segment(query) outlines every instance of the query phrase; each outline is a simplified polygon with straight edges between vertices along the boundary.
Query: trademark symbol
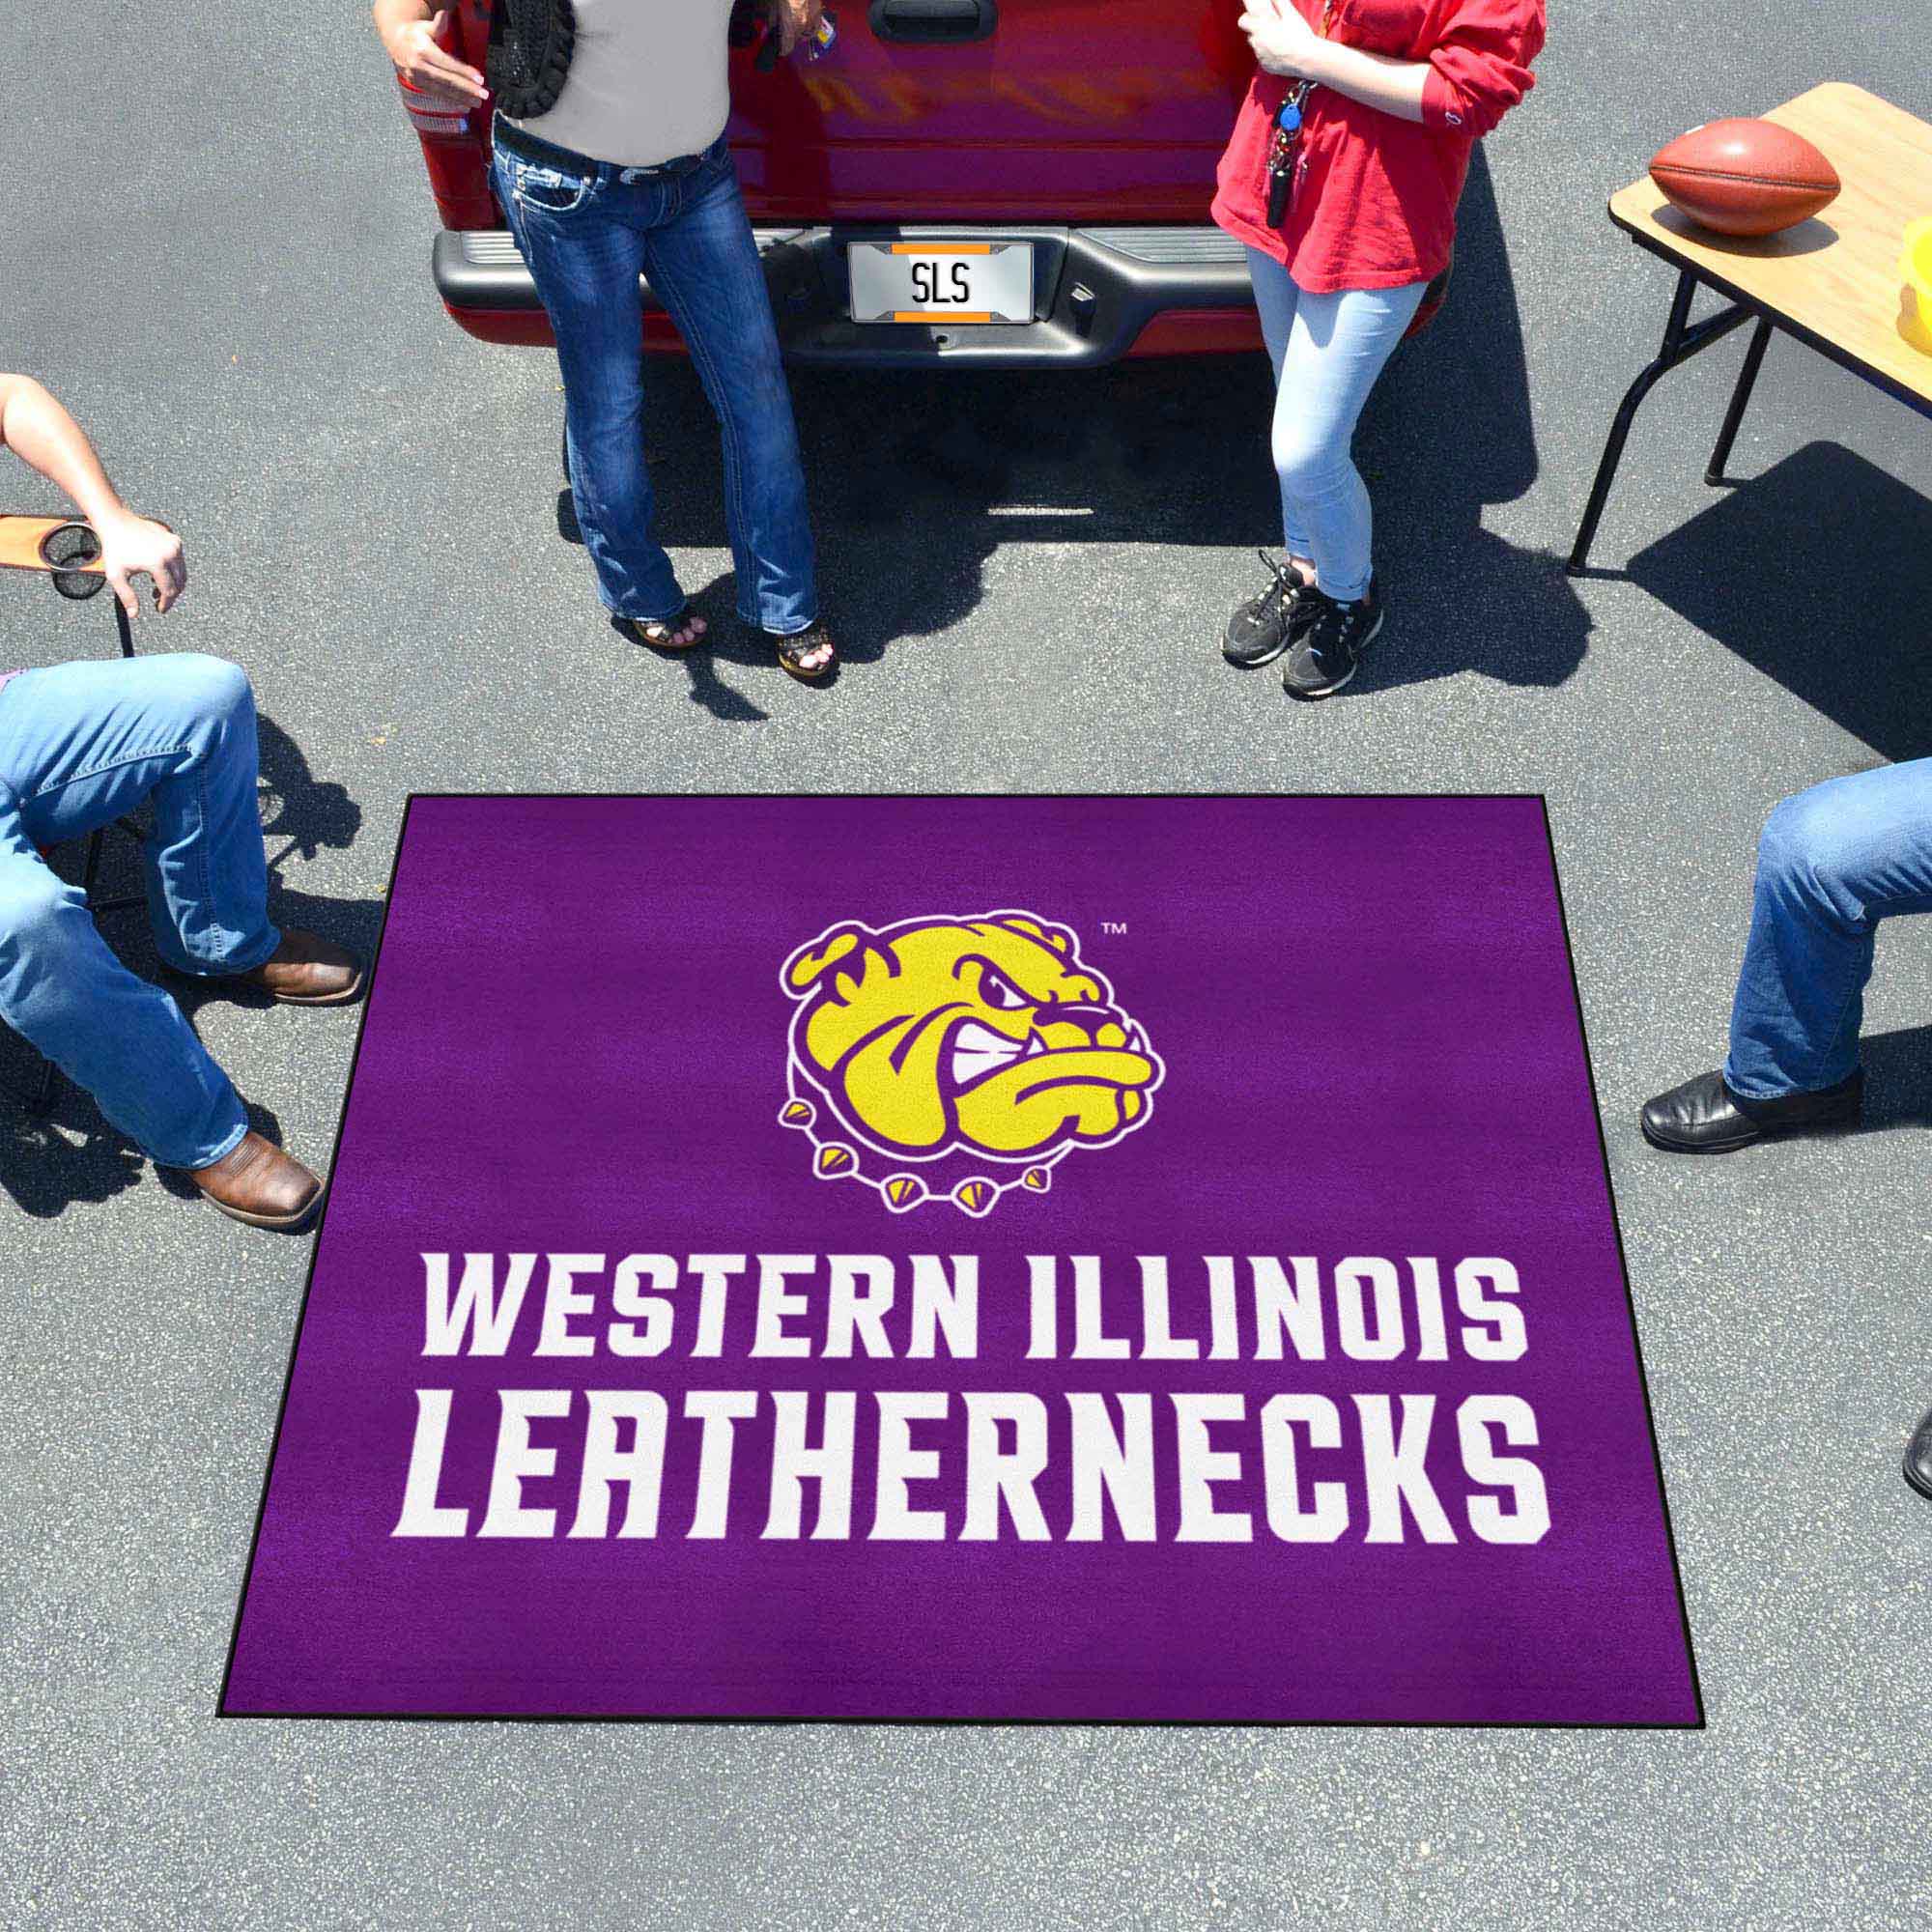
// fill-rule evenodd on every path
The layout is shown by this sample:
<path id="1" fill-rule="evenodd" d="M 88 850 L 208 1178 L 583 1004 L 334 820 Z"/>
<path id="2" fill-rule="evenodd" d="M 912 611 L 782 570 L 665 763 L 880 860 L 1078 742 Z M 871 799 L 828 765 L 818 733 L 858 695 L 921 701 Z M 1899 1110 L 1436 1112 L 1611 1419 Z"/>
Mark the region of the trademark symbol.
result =
<path id="1" fill-rule="evenodd" d="M 1126 922 L 1102 920 L 1101 924 L 1102 934 L 1117 936 L 1125 936 L 1128 929 Z"/>

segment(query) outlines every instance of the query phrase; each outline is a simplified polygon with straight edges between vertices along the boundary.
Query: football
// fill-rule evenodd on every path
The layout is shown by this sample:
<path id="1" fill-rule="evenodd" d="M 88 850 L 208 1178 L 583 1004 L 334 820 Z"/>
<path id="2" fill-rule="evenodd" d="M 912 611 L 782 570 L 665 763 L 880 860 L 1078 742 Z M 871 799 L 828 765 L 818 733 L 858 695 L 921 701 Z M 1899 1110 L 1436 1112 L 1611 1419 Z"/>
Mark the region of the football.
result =
<path id="1" fill-rule="evenodd" d="M 1810 141 L 1776 123 L 1761 119 L 1733 118 L 1714 121 L 1680 135 L 1658 153 L 1649 166 L 1651 179 L 1671 203 L 1699 226 L 1727 235 L 1756 237 L 1776 234 L 1818 213 L 1837 196 L 1841 184 L 1833 164 Z"/>

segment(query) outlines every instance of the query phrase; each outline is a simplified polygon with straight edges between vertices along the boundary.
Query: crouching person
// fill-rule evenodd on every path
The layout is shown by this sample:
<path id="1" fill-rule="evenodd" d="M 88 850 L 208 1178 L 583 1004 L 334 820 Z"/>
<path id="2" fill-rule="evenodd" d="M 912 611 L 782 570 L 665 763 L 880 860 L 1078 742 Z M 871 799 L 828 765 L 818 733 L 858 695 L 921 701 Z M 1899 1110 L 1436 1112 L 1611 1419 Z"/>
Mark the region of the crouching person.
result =
<path id="1" fill-rule="evenodd" d="M 1751 925 L 1734 1003 L 1726 1063 L 1651 1100 L 1641 1112 L 1641 1129 L 1655 1147 L 1678 1152 L 1726 1152 L 1775 1134 L 1842 1128 L 1858 1122 L 1863 1098 L 1859 1048 L 1864 988 L 1873 969 L 1876 929 L 1884 919 L 1932 911 L 1932 759 L 1920 759 L 1827 781 L 1784 801 L 1771 814 L 1760 840 Z"/>
<path id="2" fill-rule="evenodd" d="M 263 1228 L 295 1229 L 310 1218 L 323 1190 L 314 1173 L 248 1128 L 241 1100 L 167 992 L 127 970 L 102 941 L 81 892 L 49 869 L 43 849 L 92 832 L 151 800 L 155 826 L 142 859 L 157 950 L 173 973 L 303 1005 L 342 1004 L 359 992 L 363 970 L 352 953 L 308 932 L 279 932 L 268 918 L 266 865 L 257 806 L 257 735 L 252 693 L 242 671 L 211 656 L 171 654 L 0 674 L 0 1019 L 52 1060 L 155 1162 L 186 1170 L 203 1194 L 233 1218 Z M 0 440 L 65 490 L 102 537 L 104 568 L 115 594 L 134 611 L 133 576 L 151 578 L 157 611 L 170 610 L 186 583 L 180 544 L 164 526 L 131 515 L 114 492 L 79 427 L 43 387 L 23 378 L 0 375 Z"/>
<path id="3" fill-rule="evenodd" d="M 1846 1128 L 1861 1119 L 1863 1078 L 1859 1057 L 1863 991 L 1873 970 L 1876 928 L 1885 918 L 1932 912 L 1932 757 L 1831 781 L 1785 800 L 1772 812 L 1760 839 L 1752 923 L 1735 1000 L 1726 1064 L 1649 1101 L 1640 1114 L 1642 1131 L 1654 1146 L 1675 1152 L 1729 1151 L 1771 1135 Z M 1908 1440 L 1904 1477 L 1918 1492 L 1932 1499 L 1932 1410 L 1927 1411 Z"/>

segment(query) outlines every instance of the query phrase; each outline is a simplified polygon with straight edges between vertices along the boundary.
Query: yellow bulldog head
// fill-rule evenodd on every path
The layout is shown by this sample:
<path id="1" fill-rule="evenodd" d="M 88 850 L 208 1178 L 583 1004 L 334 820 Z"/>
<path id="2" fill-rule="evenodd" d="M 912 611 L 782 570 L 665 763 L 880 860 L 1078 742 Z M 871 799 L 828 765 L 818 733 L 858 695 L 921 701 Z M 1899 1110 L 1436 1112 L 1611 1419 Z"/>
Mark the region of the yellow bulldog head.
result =
<path id="1" fill-rule="evenodd" d="M 879 929 L 842 922 L 792 954 L 781 971 L 784 990 L 799 1003 L 790 1033 L 794 1067 L 821 1092 L 849 1130 L 890 1154 L 918 1161 L 958 1151 L 1003 1160 L 1038 1160 L 1077 1145 L 1103 1146 L 1145 1122 L 1164 1069 L 1136 1023 L 1116 1006 L 1106 980 L 1082 965 L 1074 933 L 1025 913 L 1003 912 L 966 918 L 916 920 Z"/>

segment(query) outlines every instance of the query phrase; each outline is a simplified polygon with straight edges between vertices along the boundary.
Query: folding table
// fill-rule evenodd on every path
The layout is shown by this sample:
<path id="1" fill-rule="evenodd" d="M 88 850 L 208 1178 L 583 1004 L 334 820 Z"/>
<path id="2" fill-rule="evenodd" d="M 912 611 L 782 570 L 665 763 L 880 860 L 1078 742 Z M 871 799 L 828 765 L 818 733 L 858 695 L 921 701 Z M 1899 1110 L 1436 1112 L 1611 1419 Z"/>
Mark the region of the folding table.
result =
<path id="1" fill-rule="evenodd" d="M 1842 180 L 1842 193 L 1822 213 L 1776 236 L 1747 240 L 1703 230 L 1670 205 L 1647 176 L 1610 197 L 1609 216 L 1633 241 L 1678 269 L 1678 279 L 1660 354 L 1634 380 L 1615 417 L 1567 568 L 1572 575 L 1582 574 L 1636 411 L 1660 378 L 1747 322 L 1756 323 L 1706 474 L 1707 483 L 1719 484 L 1774 329 L 1789 334 L 1922 415 L 1932 415 L 1932 355 L 1915 347 L 1901 331 L 1903 285 L 1898 264 L 1908 224 L 1932 214 L 1932 126 L 1855 85 L 1826 82 L 1764 116 L 1806 137 L 1831 160 Z M 1690 311 L 1700 284 L 1724 298 L 1727 305 L 1692 323 Z"/>

